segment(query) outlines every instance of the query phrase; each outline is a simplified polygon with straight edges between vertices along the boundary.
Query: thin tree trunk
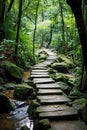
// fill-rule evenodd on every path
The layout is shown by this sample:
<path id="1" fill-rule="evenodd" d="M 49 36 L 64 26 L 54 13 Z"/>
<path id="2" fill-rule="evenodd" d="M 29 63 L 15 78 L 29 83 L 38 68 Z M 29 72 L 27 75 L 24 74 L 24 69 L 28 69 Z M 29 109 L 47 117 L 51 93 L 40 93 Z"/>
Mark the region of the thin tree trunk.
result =
<path id="1" fill-rule="evenodd" d="M 14 0 L 10 0 L 10 2 L 7 12 L 8 14 L 11 10 L 12 6 L 14 2 Z"/>
<path id="2" fill-rule="evenodd" d="M 36 7 L 36 14 L 35 21 L 35 25 L 33 37 L 33 61 L 35 64 L 35 41 L 36 35 L 37 25 L 38 13 L 39 1 L 39 0 L 38 1 Z"/>
<path id="3" fill-rule="evenodd" d="M 16 40 L 15 51 L 15 55 L 17 58 L 18 51 L 18 47 L 19 35 L 20 27 L 22 14 L 22 5 L 23 1 L 22 0 L 18 0 L 20 1 L 19 3 L 19 7 L 18 20 L 17 27 Z"/>

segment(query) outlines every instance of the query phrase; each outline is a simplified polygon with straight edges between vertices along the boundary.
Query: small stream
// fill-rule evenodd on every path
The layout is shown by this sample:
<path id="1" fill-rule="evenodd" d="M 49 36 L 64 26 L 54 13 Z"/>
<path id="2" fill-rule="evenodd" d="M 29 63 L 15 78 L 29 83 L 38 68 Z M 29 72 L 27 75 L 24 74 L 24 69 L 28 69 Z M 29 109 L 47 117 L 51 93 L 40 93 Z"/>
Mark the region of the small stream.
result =
<path id="1" fill-rule="evenodd" d="M 29 102 L 28 104 L 27 101 L 22 101 L 14 100 L 12 99 L 13 102 L 15 106 L 15 110 L 10 112 L 11 113 L 4 114 L 6 113 L 0 114 L 0 130 L 21 130 L 21 127 L 25 125 L 29 128 L 31 129 L 29 130 L 33 130 L 33 120 L 31 119 L 29 119 L 29 114 L 28 116 L 27 110 L 29 106 Z M 6 94 L 8 97 L 13 98 L 13 90 L 8 90 L 3 93 Z"/>

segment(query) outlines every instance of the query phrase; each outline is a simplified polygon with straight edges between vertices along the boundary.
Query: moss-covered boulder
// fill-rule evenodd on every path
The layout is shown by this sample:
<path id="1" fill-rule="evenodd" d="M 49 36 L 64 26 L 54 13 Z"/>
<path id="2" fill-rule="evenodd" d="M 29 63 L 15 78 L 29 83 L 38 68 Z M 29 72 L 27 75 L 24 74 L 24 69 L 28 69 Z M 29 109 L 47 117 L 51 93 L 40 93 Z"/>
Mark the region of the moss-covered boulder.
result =
<path id="1" fill-rule="evenodd" d="M 57 61 L 57 62 L 61 62 L 66 63 L 66 64 L 69 70 L 70 69 L 72 68 L 75 67 L 75 64 L 74 64 L 72 59 L 69 57 L 62 54 L 60 54 L 59 56 L 58 54 Z"/>
<path id="2" fill-rule="evenodd" d="M 68 68 L 68 67 L 67 63 L 63 62 L 60 63 L 56 62 L 52 64 L 51 67 L 59 72 L 64 73 L 69 73 Z"/>
<path id="3" fill-rule="evenodd" d="M 72 87 L 74 86 L 75 78 L 73 75 L 61 73 L 56 73 L 56 75 L 52 75 L 54 76 L 52 78 L 57 82 L 61 81 L 68 84 L 71 88 Z"/>
<path id="4" fill-rule="evenodd" d="M 31 97 L 31 96 L 33 92 L 33 88 L 30 86 L 26 84 L 17 84 L 16 86 L 15 84 L 14 93 L 14 97 L 20 99 L 26 99 L 30 97 Z"/>
<path id="5" fill-rule="evenodd" d="M 69 95 L 71 90 L 71 88 L 68 84 L 67 86 L 67 83 L 62 82 L 58 82 L 58 85 L 62 86 L 61 87 L 61 88 L 65 94 Z"/>
<path id="6" fill-rule="evenodd" d="M 1 67 L 5 69 L 3 70 L 5 70 L 7 75 L 9 79 L 13 79 L 17 81 L 21 81 L 23 74 L 24 70 L 21 68 L 10 62 L 6 61 L 4 61 L 3 63 L 2 61 Z"/>
<path id="7" fill-rule="evenodd" d="M 87 102 L 85 98 L 80 98 L 82 99 L 77 99 L 73 101 L 73 104 L 72 104 L 74 108 L 78 110 L 79 112 L 83 110 L 83 109 L 86 105 Z"/>
<path id="8" fill-rule="evenodd" d="M 22 130 L 30 130 L 30 128 L 29 128 L 25 125 L 26 126 L 22 126 L 21 129 Z"/>
<path id="9" fill-rule="evenodd" d="M 27 111 L 30 117 L 31 116 L 36 118 L 37 116 L 37 111 L 36 111 L 38 106 L 40 106 L 39 102 L 36 100 L 32 100 L 30 103 L 29 107 Z"/>
<path id="10" fill-rule="evenodd" d="M 10 110 L 14 110 L 14 106 L 10 100 L 6 95 L 2 94 L 0 94 L 0 113 L 4 113 L 5 112 L 6 113 L 12 111 Z"/>
<path id="11" fill-rule="evenodd" d="M 41 119 L 43 120 L 39 120 L 38 125 L 38 126 L 37 130 L 47 130 L 52 127 L 51 126 L 51 125 L 48 119 Z"/>

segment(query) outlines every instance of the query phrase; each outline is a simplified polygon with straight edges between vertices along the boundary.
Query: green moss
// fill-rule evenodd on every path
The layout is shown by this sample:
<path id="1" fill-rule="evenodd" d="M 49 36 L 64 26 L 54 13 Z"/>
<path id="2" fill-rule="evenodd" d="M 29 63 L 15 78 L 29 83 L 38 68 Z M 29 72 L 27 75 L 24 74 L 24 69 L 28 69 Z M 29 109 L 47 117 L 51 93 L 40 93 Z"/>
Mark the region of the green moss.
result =
<path id="1" fill-rule="evenodd" d="M 1 66 L 4 68 L 9 75 L 17 79 L 21 80 L 23 75 L 24 70 L 12 63 L 7 61 L 4 61 Z"/>
<path id="2" fill-rule="evenodd" d="M 33 92 L 33 88 L 30 86 L 26 84 L 17 84 L 16 86 L 15 84 L 14 93 L 14 97 L 17 98 L 21 99 L 25 99 L 31 96 L 32 92 Z"/>

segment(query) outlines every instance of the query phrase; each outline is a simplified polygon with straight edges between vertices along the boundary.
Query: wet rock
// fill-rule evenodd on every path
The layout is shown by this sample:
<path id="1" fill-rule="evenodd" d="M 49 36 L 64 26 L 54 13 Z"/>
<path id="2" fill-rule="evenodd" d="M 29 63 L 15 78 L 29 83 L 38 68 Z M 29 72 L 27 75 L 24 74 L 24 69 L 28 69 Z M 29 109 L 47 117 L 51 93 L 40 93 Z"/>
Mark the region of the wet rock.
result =
<path id="1" fill-rule="evenodd" d="M 5 86 L 4 87 L 7 89 L 14 89 L 16 84 L 14 83 L 7 83 L 3 85 Z"/>
<path id="2" fill-rule="evenodd" d="M 83 109 L 86 105 L 86 99 L 84 98 L 80 98 L 82 99 L 77 99 L 73 101 L 73 104 L 72 104 L 75 109 L 79 111 L 79 112 L 83 110 Z"/>
<path id="3" fill-rule="evenodd" d="M 26 125 L 22 127 L 21 126 L 21 130 L 30 130 L 30 127 L 29 129 Z"/>
<path id="4" fill-rule="evenodd" d="M 60 85 L 62 90 L 64 90 L 62 91 L 68 95 L 70 94 L 71 87 L 69 87 L 66 83 L 62 82 L 58 82 L 58 85 Z"/>
<path id="5" fill-rule="evenodd" d="M 38 127 L 37 130 L 47 130 L 52 127 L 51 126 L 51 125 L 48 119 L 42 119 L 44 120 L 40 120 L 38 123 Z"/>
<path id="6" fill-rule="evenodd" d="M 33 88 L 30 86 L 26 84 L 17 84 L 16 86 L 15 84 L 14 93 L 14 97 L 17 98 L 22 99 L 26 99 L 30 97 L 31 97 L 31 96 L 33 92 Z"/>
<path id="7" fill-rule="evenodd" d="M 7 112 L 11 112 L 9 111 L 14 110 L 14 107 L 12 103 L 6 95 L 2 94 L 0 94 L 0 113 Z"/>
<path id="8" fill-rule="evenodd" d="M 29 107 L 27 111 L 29 115 L 29 116 L 36 117 L 37 117 L 37 113 L 36 110 L 38 106 L 40 106 L 39 102 L 36 100 L 32 100 L 30 103 Z"/>
<path id="9" fill-rule="evenodd" d="M 12 63 L 7 61 L 3 61 L 5 62 L 2 62 L 1 67 L 5 69 L 3 70 L 5 70 L 7 75 L 9 79 L 13 80 L 13 79 L 17 81 L 17 82 L 20 81 L 21 81 L 23 74 L 24 70 Z"/>

